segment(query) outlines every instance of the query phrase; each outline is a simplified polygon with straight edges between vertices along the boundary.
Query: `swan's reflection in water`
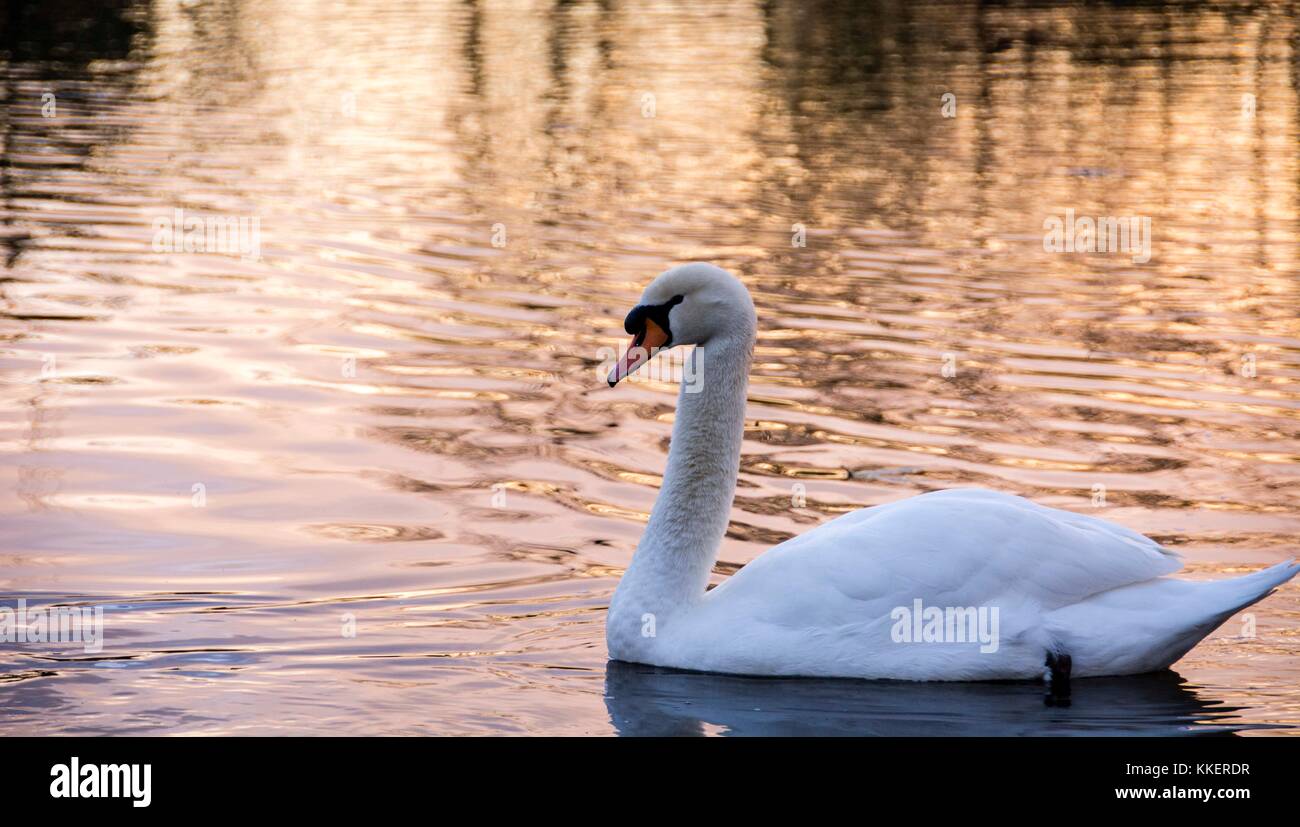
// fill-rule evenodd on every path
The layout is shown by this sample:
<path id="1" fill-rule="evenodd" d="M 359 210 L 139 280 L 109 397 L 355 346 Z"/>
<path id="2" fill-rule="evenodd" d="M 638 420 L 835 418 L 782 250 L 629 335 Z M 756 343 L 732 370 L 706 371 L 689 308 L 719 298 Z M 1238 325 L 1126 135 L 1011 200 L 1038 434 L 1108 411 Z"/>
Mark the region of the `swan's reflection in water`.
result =
<path id="1" fill-rule="evenodd" d="M 1093 678 L 1074 681 L 1072 705 L 1064 709 L 1044 705 L 1042 685 L 1031 683 L 914 683 L 883 681 L 757 678 L 687 672 L 612 661 L 607 664 L 605 699 L 612 724 L 620 735 L 656 736 L 721 734 L 730 735 L 797 736 L 852 735 L 921 736 L 1123 735 L 1130 736 L 1227 735 L 1242 727 L 1233 723 L 1237 708 L 1202 698 L 1174 671 L 1121 678 Z"/>

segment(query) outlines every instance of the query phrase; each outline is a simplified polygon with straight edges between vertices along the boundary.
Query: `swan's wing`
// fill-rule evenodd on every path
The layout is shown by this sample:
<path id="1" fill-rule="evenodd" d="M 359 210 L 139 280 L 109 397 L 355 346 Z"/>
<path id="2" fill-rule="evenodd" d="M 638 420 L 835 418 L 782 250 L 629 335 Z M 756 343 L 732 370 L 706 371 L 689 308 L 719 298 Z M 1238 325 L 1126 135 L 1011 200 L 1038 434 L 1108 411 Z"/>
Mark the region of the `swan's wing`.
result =
<path id="1" fill-rule="evenodd" d="M 1090 595 L 1164 575 L 1182 568 L 1177 557 L 1141 534 L 1098 518 L 1042 506 L 1013 495 L 978 489 L 951 489 L 852 512 L 772 548 L 713 591 L 733 599 L 766 600 L 771 610 L 763 613 L 775 620 L 789 605 L 793 621 L 815 604 L 839 615 L 848 605 L 875 616 L 906 599 L 921 598 L 929 605 L 974 606 L 996 603 L 1034 605 L 1046 610 L 1076 603 Z"/>

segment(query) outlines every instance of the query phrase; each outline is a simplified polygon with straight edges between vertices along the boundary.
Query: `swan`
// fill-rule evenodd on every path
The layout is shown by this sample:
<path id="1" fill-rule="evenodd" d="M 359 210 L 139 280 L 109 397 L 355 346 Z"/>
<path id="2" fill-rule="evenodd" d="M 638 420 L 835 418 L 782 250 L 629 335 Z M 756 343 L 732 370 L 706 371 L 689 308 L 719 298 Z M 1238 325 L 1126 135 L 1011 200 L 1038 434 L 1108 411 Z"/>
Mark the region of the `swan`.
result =
<path id="1" fill-rule="evenodd" d="M 651 282 L 624 321 L 632 343 L 607 376 L 611 387 L 647 363 L 657 350 L 692 344 L 698 381 L 682 383 L 663 483 L 636 551 L 610 602 L 605 626 L 609 657 L 618 661 L 733 675 L 956 681 L 1044 678 L 1050 686 L 1077 677 L 1138 674 L 1167 668 L 1233 614 L 1268 595 L 1300 570 L 1293 560 L 1234 579 L 1198 583 L 1165 576 L 1181 568 L 1179 557 L 1143 535 L 1102 519 L 1048 507 L 1011 494 L 974 488 L 940 490 L 842 515 L 766 551 L 712 590 L 706 586 L 728 523 L 738 473 L 749 372 L 758 321 L 746 286 L 727 271 L 701 262 L 668 269 Z"/>

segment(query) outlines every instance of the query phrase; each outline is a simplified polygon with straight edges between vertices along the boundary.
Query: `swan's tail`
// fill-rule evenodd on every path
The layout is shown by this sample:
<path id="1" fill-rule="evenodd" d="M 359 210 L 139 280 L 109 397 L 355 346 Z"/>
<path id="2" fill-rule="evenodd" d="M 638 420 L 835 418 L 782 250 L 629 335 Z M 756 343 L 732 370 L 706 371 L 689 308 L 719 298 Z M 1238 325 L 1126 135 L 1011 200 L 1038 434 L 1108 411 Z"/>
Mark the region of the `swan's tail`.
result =
<path id="1" fill-rule="evenodd" d="M 1077 676 L 1134 674 L 1167 668 L 1237 612 L 1263 599 L 1300 572 L 1300 565 L 1292 560 L 1241 577 L 1212 581 L 1191 581 L 1161 578 L 1108 591 L 1052 613 L 1048 621 L 1060 646 L 1073 657 L 1074 671 Z"/>
<path id="2" fill-rule="evenodd" d="M 1200 584 L 1218 600 L 1224 602 L 1226 608 L 1216 626 L 1236 612 L 1253 604 L 1273 593 L 1276 589 L 1300 572 L 1300 566 L 1294 559 L 1284 562 L 1245 576 Z"/>

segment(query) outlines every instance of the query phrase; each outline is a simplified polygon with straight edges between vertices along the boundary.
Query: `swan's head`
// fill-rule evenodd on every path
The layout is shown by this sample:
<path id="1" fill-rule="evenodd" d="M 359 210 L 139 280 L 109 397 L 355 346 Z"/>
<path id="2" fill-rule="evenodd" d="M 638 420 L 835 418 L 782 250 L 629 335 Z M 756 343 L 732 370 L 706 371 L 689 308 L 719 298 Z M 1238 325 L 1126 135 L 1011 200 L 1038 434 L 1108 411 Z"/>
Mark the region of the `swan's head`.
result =
<path id="1" fill-rule="evenodd" d="M 756 326 L 755 310 L 748 291 L 738 279 L 725 270 L 707 263 L 692 263 L 672 268 L 659 275 L 646 287 L 639 302 L 626 316 L 624 328 L 633 338 L 626 353 L 609 374 L 608 381 L 611 387 L 650 360 L 658 350 L 685 344 L 702 345 L 717 337 L 728 336 L 753 338 Z"/>

